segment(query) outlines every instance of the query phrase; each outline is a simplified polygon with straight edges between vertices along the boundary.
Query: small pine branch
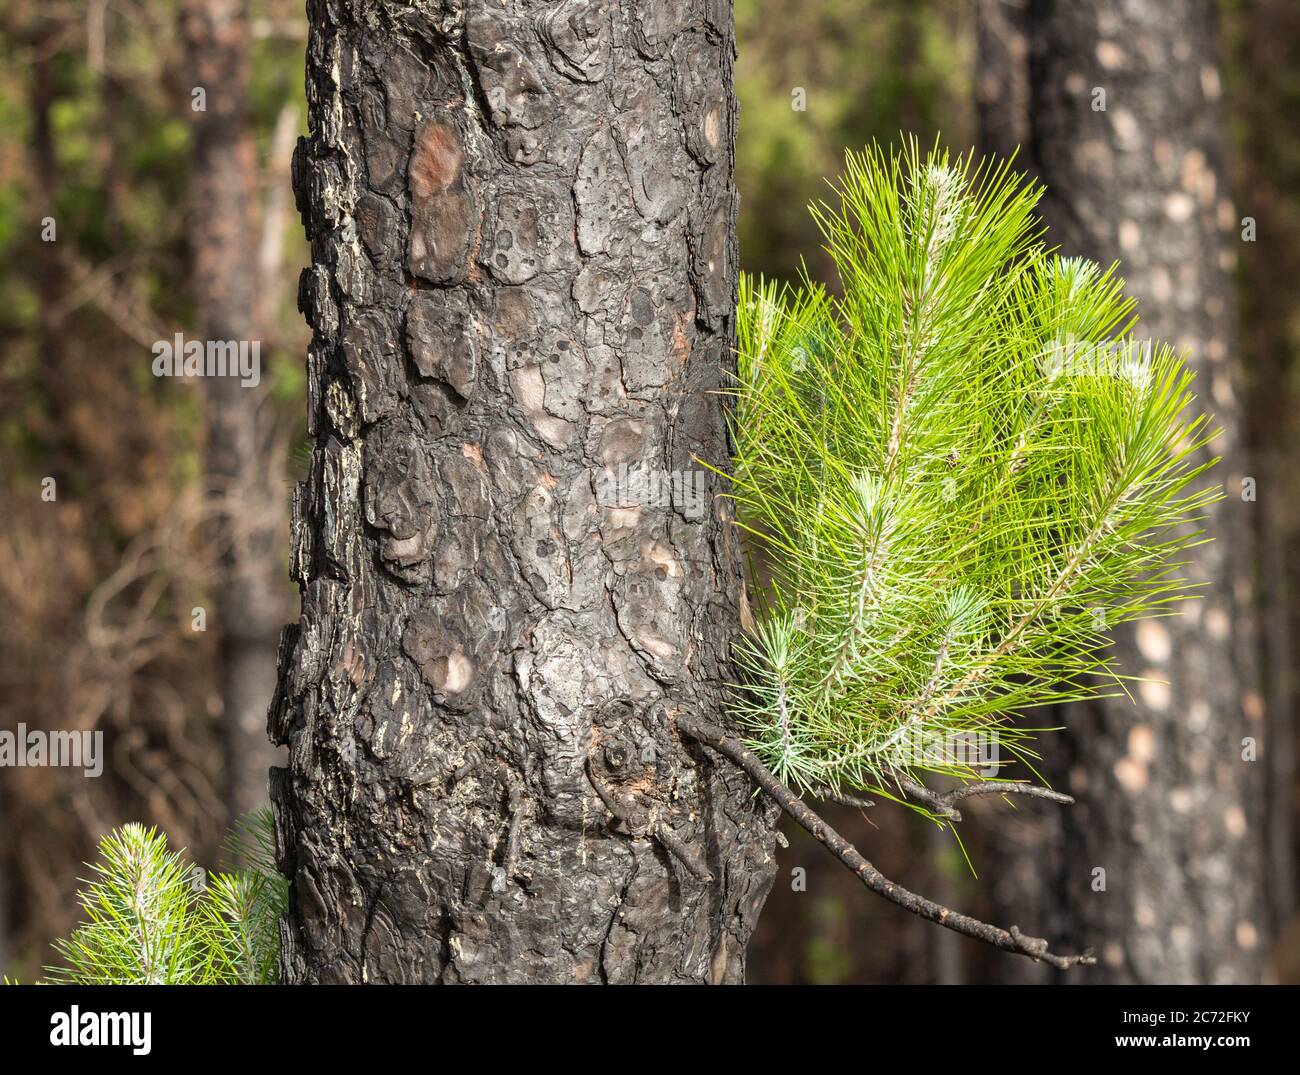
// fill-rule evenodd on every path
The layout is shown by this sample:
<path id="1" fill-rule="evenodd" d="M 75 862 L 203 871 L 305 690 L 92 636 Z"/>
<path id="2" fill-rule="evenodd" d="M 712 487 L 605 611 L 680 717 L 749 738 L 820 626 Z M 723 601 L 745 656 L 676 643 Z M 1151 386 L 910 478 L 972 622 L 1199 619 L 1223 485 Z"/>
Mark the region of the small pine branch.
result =
<path id="1" fill-rule="evenodd" d="M 69 937 L 53 944 L 61 965 L 45 968 L 51 984 L 264 984 L 276 981 L 279 955 L 279 922 L 287 907 L 288 882 L 274 867 L 274 822 L 268 809 L 246 817 L 229 841 L 229 850 L 244 866 L 208 877 L 180 852 L 170 851 L 163 833 L 131 823 L 109 833 L 100 842 L 98 859 L 78 896 L 87 920 Z"/>
<path id="2" fill-rule="evenodd" d="M 244 867 L 215 875 L 210 881 L 205 910 L 210 917 L 217 954 L 218 973 L 222 980 L 243 984 L 269 984 L 277 980 L 279 956 L 279 922 L 288 909 L 289 882 L 276 867 L 274 818 L 270 809 L 262 809 L 242 819 L 228 839 L 226 847 L 232 864 Z"/>
<path id="3" fill-rule="evenodd" d="M 51 981 L 81 984 L 180 984 L 204 977 L 203 931 L 194 914 L 192 869 L 182 855 L 168 850 L 165 836 L 134 822 L 106 835 L 99 844 L 99 859 L 78 898 L 88 920 L 67 939 L 56 942 L 55 948 L 66 966 L 47 968 Z"/>
<path id="4" fill-rule="evenodd" d="M 1034 211 L 1042 190 L 1012 173 L 1007 164 L 921 152 L 914 141 L 902 153 L 850 153 L 833 202 L 812 207 L 840 280 L 835 295 L 806 277 L 797 289 L 742 277 L 738 315 L 739 365 L 733 421 L 737 515 L 766 574 L 756 582 L 757 624 L 738 652 L 745 682 L 734 697 L 750 746 L 781 780 L 803 791 L 860 789 L 890 795 L 929 771 L 973 782 L 990 774 L 941 748 L 964 737 L 995 741 L 1009 755 L 1031 758 L 1030 734 L 1013 717 L 1030 707 L 1110 693 L 1122 683 L 1105 652 L 1105 630 L 1132 619 L 1172 613 L 1190 591 L 1176 571 L 1180 555 L 1203 538 L 1195 522 L 1219 492 L 1195 486 L 1210 465 L 1201 452 L 1212 436 L 1206 417 L 1190 415 L 1192 375 L 1168 346 L 1137 341 L 1133 308 L 1114 269 L 1051 254 Z"/>

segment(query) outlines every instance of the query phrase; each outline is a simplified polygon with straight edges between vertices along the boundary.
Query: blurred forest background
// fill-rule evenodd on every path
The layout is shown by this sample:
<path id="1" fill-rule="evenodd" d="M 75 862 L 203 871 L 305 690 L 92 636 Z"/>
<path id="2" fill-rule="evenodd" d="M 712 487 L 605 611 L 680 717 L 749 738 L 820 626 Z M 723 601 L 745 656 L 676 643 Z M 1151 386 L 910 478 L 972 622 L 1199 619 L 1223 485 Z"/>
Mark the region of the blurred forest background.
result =
<path id="1" fill-rule="evenodd" d="M 30 979 L 75 917 L 74 885 L 102 832 L 129 819 L 155 824 L 209 862 L 231 818 L 258 804 L 265 767 L 276 760 L 262 734 L 279 626 L 297 615 L 287 573 L 289 490 L 305 468 L 304 356 L 310 335 L 296 309 L 298 273 L 309 256 L 288 183 L 292 148 L 305 123 L 302 0 L 252 0 L 234 27 L 210 19 L 223 0 L 5 0 L 0 19 L 0 725 L 104 730 L 108 759 L 103 777 L 88 781 L 76 770 L 0 770 L 0 970 Z M 1249 644 L 1260 686 L 1240 692 L 1268 747 L 1266 816 L 1250 819 L 1263 874 L 1240 882 L 1258 887 L 1265 920 L 1238 944 L 1259 947 L 1267 980 L 1300 981 L 1300 931 L 1295 918 L 1294 670 L 1300 595 L 1300 474 L 1296 466 L 1300 320 L 1293 294 L 1300 267 L 1300 7 L 1291 0 L 1226 0 L 1208 5 L 1223 92 L 1206 92 L 1227 140 L 1211 203 L 1226 233 L 1250 215 L 1259 231 L 1224 267 L 1230 284 L 1206 309 L 1235 311 L 1235 342 L 1223 356 L 1239 389 L 1214 394 L 1252 454 L 1259 488 L 1240 547 L 1253 549 L 1254 576 L 1238 594 L 1259 627 Z M 844 149 L 908 132 L 955 147 L 1004 147 L 1035 127 L 1012 71 L 1024 67 L 1023 0 L 736 0 L 742 267 L 776 277 L 827 271 L 806 206 L 839 170 Z M 972 982 L 1009 980 L 1011 959 L 919 921 L 876 899 L 802 834 L 794 832 L 751 952 L 751 982 Z M 1051 890 L 1006 858 L 1007 804 L 972 804 L 957 841 L 900 809 L 828 810 L 827 818 L 897 882 L 973 914 L 1019 922 L 1027 931 L 1054 936 L 1035 911 L 1051 905 Z M 235 409 L 218 391 L 150 375 L 150 347 L 174 335 L 262 340 L 263 383 Z M 194 87 L 205 85 L 211 114 L 192 111 Z M 42 241 L 46 218 L 53 218 L 57 241 Z M 54 478 L 55 500 L 42 499 L 44 479 Z"/>

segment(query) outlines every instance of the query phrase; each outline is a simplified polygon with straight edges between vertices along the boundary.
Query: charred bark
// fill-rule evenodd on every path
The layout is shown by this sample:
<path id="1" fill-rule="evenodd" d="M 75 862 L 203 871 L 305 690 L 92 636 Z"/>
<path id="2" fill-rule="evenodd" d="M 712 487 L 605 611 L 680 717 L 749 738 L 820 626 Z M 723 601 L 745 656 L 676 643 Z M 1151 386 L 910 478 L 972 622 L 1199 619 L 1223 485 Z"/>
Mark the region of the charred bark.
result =
<path id="1" fill-rule="evenodd" d="M 1027 57 L 1028 115 L 1022 118 L 999 111 L 1016 108 L 1018 74 L 982 81 L 986 144 L 1003 153 L 1008 132 L 1028 132 L 1026 164 L 1047 184 L 1043 213 L 1062 254 L 1121 261 L 1129 292 L 1139 298 L 1143 334 L 1188 348 L 1201 399 L 1224 431 L 1211 448 L 1224 460 L 1215 473 L 1228 497 L 1209 511 L 1204 527 L 1216 539 L 1193 550 L 1185 572 L 1203 588 L 1177 615 L 1115 631 L 1115 653 L 1124 673 L 1153 681 L 1131 685 L 1133 696 L 1065 707 L 1048 776 L 1079 800 L 1074 808 L 1033 822 L 996 873 L 1023 880 L 1008 885 L 1003 899 L 1024 908 L 1027 878 L 1040 877 L 1061 917 L 1049 927 L 1097 950 L 1099 965 L 1070 980 L 1132 982 L 1232 982 L 1257 980 L 1262 972 L 1268 917 L 1264 893 L 1263 709 L 1254 657 L 1250 503 L 1242 498 L 1242 478 L 1251 475 L 1239 421 L 1238 373 L 1232 359 L 1233 297 L 1228 271 L 1234 260 L 1235 214 L 1226 189 L 1214 10 L 1208 2 L 1034 3 L 1021 13 L 1017 4 L 992 4 L 1001 26 L 985 21 L 982 64 Z M 1006 46 L 1005 28 L 1025 35 L 1026 47 Z M 1247 738 L 1255 741 L 1261 762 L 1245 760 Z"/>
<path id="2" fill-rule="evenodd" d="M 977 120 L 977 143 L 981 154 L 1008 157 L 1018 150 L 1016 162 L 1021 171 L 1033 171 L 1033 162 L 1028 159 L 1030 148 L 1030 108 L 1032 95 L 1029 78 L 1029 20 L 1032 0 L 977 0 L 975 25 L 976 47 L 975 101 Z"/>
<path id="3" fill-rule="evenodd" d="M 1268 582 L 1260 588 L 1261 652 L 1268 714 L 1268 856 L 1275 931 L 1295 931 L 1297 894 L 1295 810 L 1296 669 L 1300 667 L 1300 577 L 1300 501 L 1288 493 L 1294 482 L 1296 457 L 1300 456 L 1300 397 L 1296 391 L 1300 332 L 1292 312 L 1294 281 L 1300 277 L 1300 209 L 1293 194 L 1300 174 L 1300 88 L 1289 75 L 1300 63 L 1300 7 L 1280 0 L 1264 0 L 1237 10 L 1231 17 L 1236 82 L 1232 112 L 1239 122 L 1238 201 L 1241 219 L 1251 218 L 1259 229 L 1253 243 L 1243 245 L 1238 287 L 1241 350 L 1248 358 L 1248 389 L 1244 411 L 1260 491 L 1255 529 L 1259 576 Z M 1285 964 L 1279 975 L 1285 982 L 1297 977 Z"/>
<path id="4" fill-rule="evenodd" d="M 314 333 L 308 360 L 313 466 L 294 497 L 292 571 L 302 590 L 302 619 L 284 632 L 271 734 L 290 747 L 290 764 L 272 779 L 284 869 L 293 879 L 292 909 L 284 930 L 283 973 L 294 982 L 740 982 L 746 943 L 773 878 L 773 813 L 739 769 L 709 757 L 674 731 L 677 714 L 719 720 L 743 591 L 736 541 L 714 467 L 728 461 L 720 388 L 730 360 L 736 278 L 732 11 L 728 2 L 400 3 L 311 0 L 308 81 L 310 131 L 295 156 L 295 187 L 313 249 L 299 299 Z"/>

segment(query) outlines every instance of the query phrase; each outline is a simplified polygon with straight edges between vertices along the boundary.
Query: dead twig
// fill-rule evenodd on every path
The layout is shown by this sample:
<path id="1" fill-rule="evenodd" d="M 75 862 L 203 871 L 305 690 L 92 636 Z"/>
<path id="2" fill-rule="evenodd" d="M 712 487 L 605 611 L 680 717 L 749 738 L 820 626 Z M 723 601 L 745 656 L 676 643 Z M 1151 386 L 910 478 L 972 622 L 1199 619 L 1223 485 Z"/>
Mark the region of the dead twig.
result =
<path id="1" fill-rule="evenodd" d="M 815 789 L 812 793 L 818 799 L 864 810 L 874 807 L 874 801 L 833 788 L 825 787 Z"/>
<path id="2" fill-rule="evenodd" d="M 914 914 L 1003 950 L 1046 962 L 1062 971 L 1076 964 L 1093 964 L 1096 960 L 1090 953 L 1074 956 L 1062 956 L 1049 952 L 1047 940 L 1025 935 L 1015 926 L 1003 929 L 951 910 L 899 886 L 887 878 L 771 773 L 752 752 L 718 726 L 689 717 L 678 717 L 676 723 L 680 731 L 722 754 L 743 770 L 788 814 L 829 850 L 872 891 Z"/>
<path id="3" fill-rule="evenodd" d="M 675 836 L 664 821 L 652 817 L 650 812 L 618 794 L 601 780 L 589 758 L 587 762 L 588 777 L 597 794 L 609 812 L 624 825 L 629 835 L 636 837 L 648 836 L 656 841 L 685 867 L 693 877 L 705 884 L 712 884 L 713 875 L 690 847 Z"/>
<path id="4" fill-rule="evenodd" d="M 1071 796 L 1032 784 L 1016 781 L 987 781 L 968 784 L 946 793 L 938 793 L 903 775 L 896 774 L 898 786 L 910 797 L 923 803 L 939 816 L 952 821 L 961 821 L 962 815 L 952 804 L 964 798 L 977 796 L 1014 794 L 1044 799 L 1065 805 L 1072 805 L 1075 801 Z"/>

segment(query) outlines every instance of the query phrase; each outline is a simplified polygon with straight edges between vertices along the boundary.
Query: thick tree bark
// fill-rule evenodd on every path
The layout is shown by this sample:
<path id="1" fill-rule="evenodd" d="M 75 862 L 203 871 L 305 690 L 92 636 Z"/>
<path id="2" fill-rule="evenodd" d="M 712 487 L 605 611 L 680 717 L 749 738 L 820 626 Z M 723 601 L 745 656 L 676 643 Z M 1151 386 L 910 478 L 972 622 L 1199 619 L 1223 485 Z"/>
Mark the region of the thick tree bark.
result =
<path id="1" fill-rule="evenodd" d="M 1029 160 L 1031 91 L 1029 65 L 1029 19 L 1032 0 L 977 0 L 975 25 L 976 43 L 975 99 L 977 122 L 977 141 L 981 153 L 1007 157 L 1018 150 L 1017 163 L 1021 170 L 1032 170 L 1033 162 Z"/>
<path id="2" fill-rule="evenodd" d="M 1018 127 L 1029 133 L 1027 164 L 1048 184 L 1043 213 L 1062 254 L 1121 261 L 1129 292 L 1141 300 L 1142 333 L 1189 349 L 1201 400 L 1224 430 L 1212 449 L 1225 459 L 1215 474 L 1229 497 L 1209 511 L 1205 526 L 1216 540 L 1193 550 L 1186 572 L 1204 588 L 1177 616 L 1116 631 L 1116 652 L 1124 672 L 1162 681 L 1132 685 L 1133 702 L 1123 698 L 1064 708 L 1056 784 L 1079 799 L 1061 812 L 1059 835 L 1049 821 L 1035 822 L 1024 835 L 1022 857 L 1011 856 L 1000 871 L 1009 877 L 1041 877 L 1061 917 L 1041 928 L 1096 949 L 1100 964 L 1070 980 L 1169 982 L 1247 982 L 1261 977 L 1268 918 L 1264 893 L 1263 710 L 1254 659 L 1249 511 L 1241 496 L 1242 478 L 1250 474 L 1238 420 L 1237 370 L 1231 359 L 1234 213 L 1225 188 L 1214 9 L 1206 0 L 1051 3 L 1035 1 L 1020 17 L 1009 4 L 995 5 L 1012 30 L 1024 33 L 1028 48 L 989 48 L 990 41 L 1009 39 L 984 30 L 985 63 L 1028 55 L 1028 123 L 998 113 L 999 100 L 1014 108 L 1016 78 L 981 81 L 986 140 L 992 148 Z M 1243 761 L 1243 740 L 1257 740 L 1261 762 Z M 1023 909 L 1027 892 L 1017 883 L 1003 897 Z M 1105 891 L 1096 891 L 1097 868 L 1105 870 Z"/>
<path id="3" fill-rule="evenodd" d="M 276 684 L 276 639 L 283 616 L 277 569 L 283 521 L 283 493 L 264 432 L 267 385 L 248 386 L 229 376 L 206 379 L 207 475 L 220 502 L 219 539 L 225 551 L 210 624 L 221 632 L 219 677 L 228 811 L 233 819 L 267 804 L 268 772 L 278 758 L 266 735 L 265 713 Z M 182 17 L 194 83 L 206 92 L 206 110 L 193 112 L 193 282 L 201 338 L 213 341 L 252 341 L 256 331 L 256 161 L 248 97 L 251 47 L 247 0 L 187 0 Z"/>
<path id="4" fill-rule="evenodd" d="M 740 771 L 679 737 L 676 714 L 719 720 L 743 596 L 736 541 L 712 466 L 727 465 L 720 387 L 730 360 L 736 275 L 731 12 L 728 0 L 409 3 L 310 1 L 308 89 L 311 134 L 295 156 L 295 184 L 313 250 L 299 296 L 315 333 L 308 360 L 313 469 L 295 496 L 293 571 L 303 590 L 302 617 L 282 636 L 280 686 L 270 719 L 273 737 L 290 745 L 290 765 L 272 780 L 285 870 L 294 880 L 282 967 L 291 982 L 740 982 L 746 942 L 773 878 L 773 814 Z"/>
<path id="5" fill-rule="evenodd" d="M 1239 282 L 1241 345 L 1249 375 L 1245 422 L 1259 482 L 1256 529 L 1260 576 L 1268 582 L 1260 588 L 1262 633 L 1268 718 L 1268 856 L 1275 929 L 1296 931 L 1295 770 L 1296 669 L 1300 667 L 1300 501 L 1293 493 L 1296 482 L 1295 460 L 1300 454 L 1300 397 L 1296 391 L 1300 332 L 1294 316 L 1294 284 L 1300 276 L 1300 210 L 1295 197 L 1300 151 L 1300 88 L 1292 76 L 1300 61 L 1300 8 L 1287 0 L 1260 0 L 1234 13 L 1236 94 L 1232 110 L 1239 121 L 1239 216 L 1253 218 L 1258 230 L 1253 243 L 1243 245 Z"/>

